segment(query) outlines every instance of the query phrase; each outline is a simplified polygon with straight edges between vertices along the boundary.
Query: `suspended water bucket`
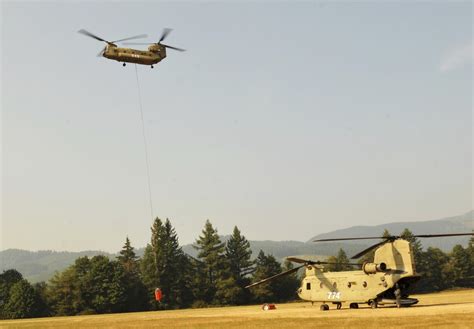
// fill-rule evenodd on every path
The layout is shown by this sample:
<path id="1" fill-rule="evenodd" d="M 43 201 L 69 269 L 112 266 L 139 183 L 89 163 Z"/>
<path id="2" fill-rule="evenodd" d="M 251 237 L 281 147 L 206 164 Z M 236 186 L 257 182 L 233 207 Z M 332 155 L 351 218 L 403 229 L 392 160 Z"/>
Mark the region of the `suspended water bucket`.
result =
<path id="1" fill-rule="evenodd" d="M 162 296 L 162 292 L 160 288 L 156 288 L 155 291 L 155 300 L 159 302 L 161 302 Z"/>

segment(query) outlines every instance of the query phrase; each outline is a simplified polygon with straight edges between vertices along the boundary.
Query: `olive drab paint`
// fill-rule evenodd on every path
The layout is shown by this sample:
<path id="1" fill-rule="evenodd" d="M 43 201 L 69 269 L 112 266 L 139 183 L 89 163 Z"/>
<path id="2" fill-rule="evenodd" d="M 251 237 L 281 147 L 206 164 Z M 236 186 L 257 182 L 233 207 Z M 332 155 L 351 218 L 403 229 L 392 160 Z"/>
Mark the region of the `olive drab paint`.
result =
<path id="1" fill-rule="evenodd" d="M 119 62 L 126 63 L 132 63 L 146 65 L 152 65 L 156 64 L 166 58 L 166 47 L 160 44 L 153 44 L 148 47 L 148 50 L 140 50 L 129 48 L 122 48 L 115 45 L 107 45 L 103 52 L 102 56 L 108 59 L 115 60 Z"/>
<path id="2" fill-rule="evenodd" d="M 79 30 L 78 33 L 82 34 L 102 42 L 107 44 L 97 56 L 102 57 L 124 63 L 123 64 L 124 67 L 127 63 L 132 63 L 151 66 L 153 69 L 153 65 L 158 63 L 164 59 L 167 55 L 166 47 L 167 48 L 179 51 L 186 51 L 183 49 L 163 44 L 161 43 L 173 29 L 165 28 L 158 42 L 152 43 L 127 43 L 129 44 L 144 45 L 142 44 L 149 45 L 148 50 L 141 50 L 129 48 L 118 47 L 116 43 L 128 40 L 137 39 L 146 37 L 146 35 L 139 35 L 114 41 L 108 41 L 84 29 Z"/>

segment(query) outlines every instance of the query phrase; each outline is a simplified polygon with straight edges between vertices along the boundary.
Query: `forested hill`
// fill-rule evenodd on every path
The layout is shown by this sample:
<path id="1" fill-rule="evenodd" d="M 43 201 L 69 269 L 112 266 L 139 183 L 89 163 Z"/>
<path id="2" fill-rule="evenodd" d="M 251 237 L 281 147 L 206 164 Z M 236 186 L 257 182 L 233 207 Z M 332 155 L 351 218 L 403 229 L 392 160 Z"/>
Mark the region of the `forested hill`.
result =
<path id="1" fill-rule="evenodd" d="M 9 269 L 15 269 L 21 273 L 26 279 L 32 283 L 49 280 L 53 275 L 55 271 L 61 271 L 70 265 L 74 263 L 75 259 L 85 256 L 92 257 L 98 255 L 105 255 L 113 258 L 116 256 L 106 252 L 98 251 L 88 251 L 74 252 L 60 251 L 62 252 L 48 250 L 38 251 L 35 252 L 17 249 L 8 249 L 0 252 L 0 272 Z"/>
<path id="2" fill-rule="evenodd" d="M 8 269 L 15 269 L 21 273 L 27 280 L 33 283 L 48 280 L 53 276 L 56 271 L 61 271 L 73 263 L 78 258 L 84 256 L 89 256 L 104 255 L 110 258 L 114 258 L 118 255 L 100 251 L 63 252 L 49 251 L 38 251 L 34 252 L 30 251 L 15 249 L 0 251 L 0 273 Z M 295 255 L 318 255 L 324 258 L 335 253 L 341 247 L 351 255 L 364 248 L 366 245 L 341 244 L 321 245 L 316 246 L 314 243 L 307 243 L 296 241 L 250 241 L 254 259 L 257 255 L 259 250 L 263 250 L 266 254 L 271 254 L 280 260 L 286 256 Z M 183 251 L 196 258 L 197 254 L 196 249 L 190 244 L 183 246 Z M 142 256 L 145 248 L 140 248 L 136 250 L 137 256 Z M 229 237 L 222 237 L 223 242 Z"/>
<path id="3" fill-rule="evenodd" d="M 396 235 L 400 234 L 406 227 L 414 234 L 461 233 L 465 232 L 468 233 L 474 231 L 474 210 L 472 210 L 462 215 L 435 220 L 411 222 L 395 222 L 374 226 L 355 226 L 322 234 L 317 235 L 308 240 L 308 242 L 318 239 L 351 237 L 380 236 L 386 228 L 391 234 Z M 434 238 L 426 238 L 420 239 L 423 248 L 436 247 L 446 251 L 450 250 L 456 244 L 466 245 L 470 237 L 464 237 Z M 357 241 L 353 243 L 361 243 Z"/>

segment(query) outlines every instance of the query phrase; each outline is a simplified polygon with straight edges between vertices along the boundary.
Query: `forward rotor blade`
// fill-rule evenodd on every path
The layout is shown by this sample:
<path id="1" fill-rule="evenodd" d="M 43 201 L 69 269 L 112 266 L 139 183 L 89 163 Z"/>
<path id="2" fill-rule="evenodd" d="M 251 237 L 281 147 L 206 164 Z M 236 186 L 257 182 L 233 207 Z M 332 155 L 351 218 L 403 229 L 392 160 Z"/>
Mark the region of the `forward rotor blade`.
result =
<path id="1" fill-rule="evenodd" d="M 158 43 L 159 43 L 165 39 L 172 30 L 173 29 L 167 28 L 166 27 L 163 31 L 161 38 L 160 38 Z"/>
<path id="2" fill-rule="evenodd" d="M 173 49 L 174 50 L 181 51 L 183 52 L 187 50 L 184 49 L 175 47 L 163 44 L 161 44 L 167 48 Z"/>
<path id="3" fill-rule="evenodd" d="M 97 40 L 109 43 L 109 41 L 103 39 L 95 35 L 88 31 L 86 30 L 82 29 L 78 31 L 78 33 L 88 36 Z"/>
<path id="4" fill-rule="evenodd" d="M 359 258 L 369 252 L 384 244 L 388 241 L 388 239 L 383 241 L 382 241 L 367 248 L 355 255 L 351 257 L 351 259 L 355 259 Z"/>
<path id="5" fill-rule="evenodd" d="M 143 34 L 139 35 L 138 35 L 122 39 L 113 41 L 112 43 L 113 43 L 129 40 L 143 38 L 145 38 L 149 35 Z"/>
<path id="6" fill-rule="evenodd" d="M 302 265 L 286 271 L 273 276 L 266 278 L 262 280 L 249 285 L 244 288 L 248 288 L 256 286 L 267 282 L 283 276 L 291 274 L 297 271 L 301 268 L 307 265 L 305 264 Z"/>
<path id="7" fill-rule="evenodd" d="M 322 242 L 339 241 L 358 240 L 379 239 L 385 239 L 385 237 L 355 237 L 353 238 L 337 238 L 321 239 L 313 240 L 313 242 Z"/>

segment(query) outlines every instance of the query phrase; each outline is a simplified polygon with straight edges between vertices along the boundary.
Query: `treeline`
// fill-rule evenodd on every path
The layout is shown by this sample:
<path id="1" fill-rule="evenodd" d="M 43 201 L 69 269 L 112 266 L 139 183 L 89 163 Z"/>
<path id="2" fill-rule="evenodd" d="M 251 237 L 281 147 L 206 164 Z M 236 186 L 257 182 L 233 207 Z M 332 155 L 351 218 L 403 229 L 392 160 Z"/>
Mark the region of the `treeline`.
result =
<path id="1" fill-rule="evenodd" d="M 236 226 L 226 244 L 222 242 L 215 228 L 208 220 L 195 244 L 198 253 L 197 258 L 191 257 L 181 250 L 176 232 L 168 219 L 164 222 L 157 217 L 151 228 L 151 239 L 145 250 L 143 257 L 138 258 L 128 236 L 119 255 L 114 261 L 105 256 L 83 257 L 76 259 L 75 263 L 63 271 L 58 273 L 47 283 L 42 282 L 32 285 L 16 270 L 8 270 L 0 274 L 0 319 L 127 312 L 222 305 L 240 305 L 270 301 L 277 302 L 295 299 L 299 281 L 295 273 L 265 285 L 250 289 L 243 288 L 249 284 L 292 268 L 291 263 L 280 264 L 273 256 L 260 251 L 256 259 L 252 259 L 250 244 Z M 162 295 L 160 302 L 156 300 L 154 294 L 156 288 L 160 288 Z"/>
<path id="2" fill-rule="evenodd" d="M 430 247 L 424 250 L 420 241 L 410 230 L 406 229 L 399 235 L 410 242 L 415 262 L 416 272 L 421 275 L 421 279 L 411 288 L 411 293 L 430 292 L 437 291 L 457 287 L 474 288 L 474 236 L 470 239 L 467 247 L 465 248 L 461 245 L 455 245 L 451 251 L 447 253 L 438 248 Z M 350 262 L 343 249 L 339 249 L 337 255 L 329 257 L 327 261 L 333 263 L 326 267 L 328 271 L 342 271 L 354 269 L 351 265 L 346 264 Z M 373 262 L 375 250 L 363 256 L 359 261 L 360 265 L 364 262 Z M 382 237 L 392 236 L 388 230 L 384 230 Z"/>
<path id="3" fill-rule="evenodd" d="M 30 284 L 18 271 L 11 269 L 0 274 L 0 319 L 143 311 L 226 305 L 241 305 L 253 303 L 289 301 L 295 299 L 299 281 L 296 272 L 278 279 L 249 289 L 244 286 L 293 268 L 291 263 L 280 264 L 273 255 L 266 255 L 262 250 L 254 260 L 249 243 L 236 226 L 227 242 L 222 242 L 215 228 L 208 220 L 194 245 L 198 252 L 196 258 L 187 255 L 179 245 L 177 235 L 169 220 L 163 221 L 156 218 L 151 228 L 151 239 L 140 259 L 127 236 L 119 255 L 114 261 L 105 256 L 79 257 L 72 266 L 57 274 L 47 283 Z M 411 243 L 417 271 L 422 277 L 412 292 L 437 291 L 454 287 L 474 287 L 474 236 L 466 248 L 457 244 L 449 254 L 433 247 L 423 250 L 421 242 L 406 228 L 400 236 Z M 328 257 L 327 271 L 353 270 L 346 253 L 341 248 L 337 255 Z M 374 251 L 370 251 L 359 260 L 361 264 L 365 261 L 373 262 Z M 156 288 L 160 288 L 162 298 L 157 302 L 154 293 Z M 391 236 L 386 229 L 382 236 Z"/>

